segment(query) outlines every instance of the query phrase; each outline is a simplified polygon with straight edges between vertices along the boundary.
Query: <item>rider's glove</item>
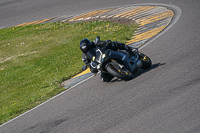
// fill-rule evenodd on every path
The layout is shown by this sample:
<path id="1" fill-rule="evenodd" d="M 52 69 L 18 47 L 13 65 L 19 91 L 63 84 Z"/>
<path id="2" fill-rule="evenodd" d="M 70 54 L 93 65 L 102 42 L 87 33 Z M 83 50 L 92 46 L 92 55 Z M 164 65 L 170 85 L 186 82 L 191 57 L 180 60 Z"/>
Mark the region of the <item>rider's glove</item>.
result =
<path id="1" fill-rule="evenodd" d="M 98 70 L 94 68 L 93 69 L 90 65 L 90 71 L 95 74 L 98 73 Z"/>

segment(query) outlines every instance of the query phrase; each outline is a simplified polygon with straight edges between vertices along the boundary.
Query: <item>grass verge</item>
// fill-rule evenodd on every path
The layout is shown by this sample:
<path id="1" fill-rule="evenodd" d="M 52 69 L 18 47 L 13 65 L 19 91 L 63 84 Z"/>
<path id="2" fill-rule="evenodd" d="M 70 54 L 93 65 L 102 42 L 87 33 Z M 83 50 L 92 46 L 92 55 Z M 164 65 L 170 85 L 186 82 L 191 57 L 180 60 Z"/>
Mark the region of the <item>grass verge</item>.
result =
<path id="1" fill-rule="evenodd" d="M 117 40 L 125 43 L 133 34 L 137 27 L 137 25 L 122 25 L 122 24 L 100 21 L 93 21 L 91 22 L 81 22 L 72 24 L 64 23 L 53 23 L 32 25 L 21 27 L 6 28 L 0 30 L 0 124 L 1 124 L 19 115 L 43 102 L 64 90 L 60 84 L 63 81 L 70 78 L 80 72 L 83 64 L 81 60 L 82 54 L 79 48 L 79 43 L 83 38 L 87 38 L 93 41 L 97 35 L 101 37 L 101 40 L 109 39 L 113 41 Z"/>

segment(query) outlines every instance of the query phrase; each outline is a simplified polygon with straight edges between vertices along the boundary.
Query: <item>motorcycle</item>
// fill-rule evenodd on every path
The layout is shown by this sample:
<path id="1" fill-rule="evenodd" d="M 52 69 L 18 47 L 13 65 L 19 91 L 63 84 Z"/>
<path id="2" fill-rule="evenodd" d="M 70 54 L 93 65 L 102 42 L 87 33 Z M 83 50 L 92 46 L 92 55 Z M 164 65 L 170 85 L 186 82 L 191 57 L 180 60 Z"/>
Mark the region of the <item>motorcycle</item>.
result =
<path id="1" fill-rule="evenodd" d="M 98 36 L 95 40 L 95 44 L 97 47 L 92 49 L 86 53 L 87 57 L 91 60 L 91 64 L 90 65 L 92 68 L 105 73 L 108 73 L 113 76 L 123 80 L 128 80 L 133 79 L 134 74 L 139 68 L 143 69 L 147 69 L 150 68 L 152 63 L 150 58 L 146 55 L 140 52 L 134 52 L 134 55 L 131 55 L 127 52 L 123 50 L 116 51 L 110 50 L 112 49 L 107 49 L 104 47 L 99 47 L 100 38 Z M 83 66 L 82 70 L 86 70 L 87 68 L 87 66 Z"/>

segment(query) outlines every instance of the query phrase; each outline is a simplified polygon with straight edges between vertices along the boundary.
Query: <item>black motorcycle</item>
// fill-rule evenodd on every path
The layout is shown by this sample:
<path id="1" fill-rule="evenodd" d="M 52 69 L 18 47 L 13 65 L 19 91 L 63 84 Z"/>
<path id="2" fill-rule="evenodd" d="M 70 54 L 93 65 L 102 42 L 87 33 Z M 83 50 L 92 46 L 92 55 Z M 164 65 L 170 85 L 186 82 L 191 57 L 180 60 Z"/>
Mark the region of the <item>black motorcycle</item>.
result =
<path id="1" fill-rule="evenodd" d="M 100 38 L 97 37 L 95 40 L 95 44 L 97 47 L 90 50 L 90 51 L 87 52 L 87 57 L 90 58 L 91 62 L 90 66 L 94 69 L 95 69 L 102 72 L 111 74 L 113 76 L 123 80 L 129 80 L 133 78 L 133 74 L 140 68 L 142 69 L 146 69 L 150 68 L 152 63 L 150 58 L 144 54 L 140 52 L 134 52 L 134 55 L 131 55 L 127 52 L 123 50 L 118 51 L 114 51 L 110 49 L 106 49 L 105 47 L 98 47 L 99 46 Z M 86 68 L 86 66 L 81 69 L 83 70 L 87 69 Z"/>

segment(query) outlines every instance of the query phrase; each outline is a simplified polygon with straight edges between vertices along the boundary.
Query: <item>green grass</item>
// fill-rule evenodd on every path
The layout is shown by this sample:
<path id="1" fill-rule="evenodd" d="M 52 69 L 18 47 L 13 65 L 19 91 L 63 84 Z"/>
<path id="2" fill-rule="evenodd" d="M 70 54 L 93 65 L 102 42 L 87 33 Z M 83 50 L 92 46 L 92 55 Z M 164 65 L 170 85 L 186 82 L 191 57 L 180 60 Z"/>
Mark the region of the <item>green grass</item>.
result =
<path id="1" fill-rule="evenodd" d="M 125 43 L 133 34 L 137 27 L 137 25 L 123 25 L 115 23 L 99 21 L 94 21 L 92 22 L 81 22 L 72 24 L 64 23 L 53 23 L 32 25 L 21 27 L 9 28 L 1 29 L 0 32 L 0 124 L 1 124 L 17 116 L 50 98 L 64 90 L 60 84 L 65 80 L 70 78 L 80 72 L 83 65 L 84 65 L 81 59 L 82 54 L 79 48 L 79 43 L 83 38 L 87 38 L 93 41 L 97 35 L 101 37 L 101 40 L 111 39 L 113 41 L 117 40 Z"/>

